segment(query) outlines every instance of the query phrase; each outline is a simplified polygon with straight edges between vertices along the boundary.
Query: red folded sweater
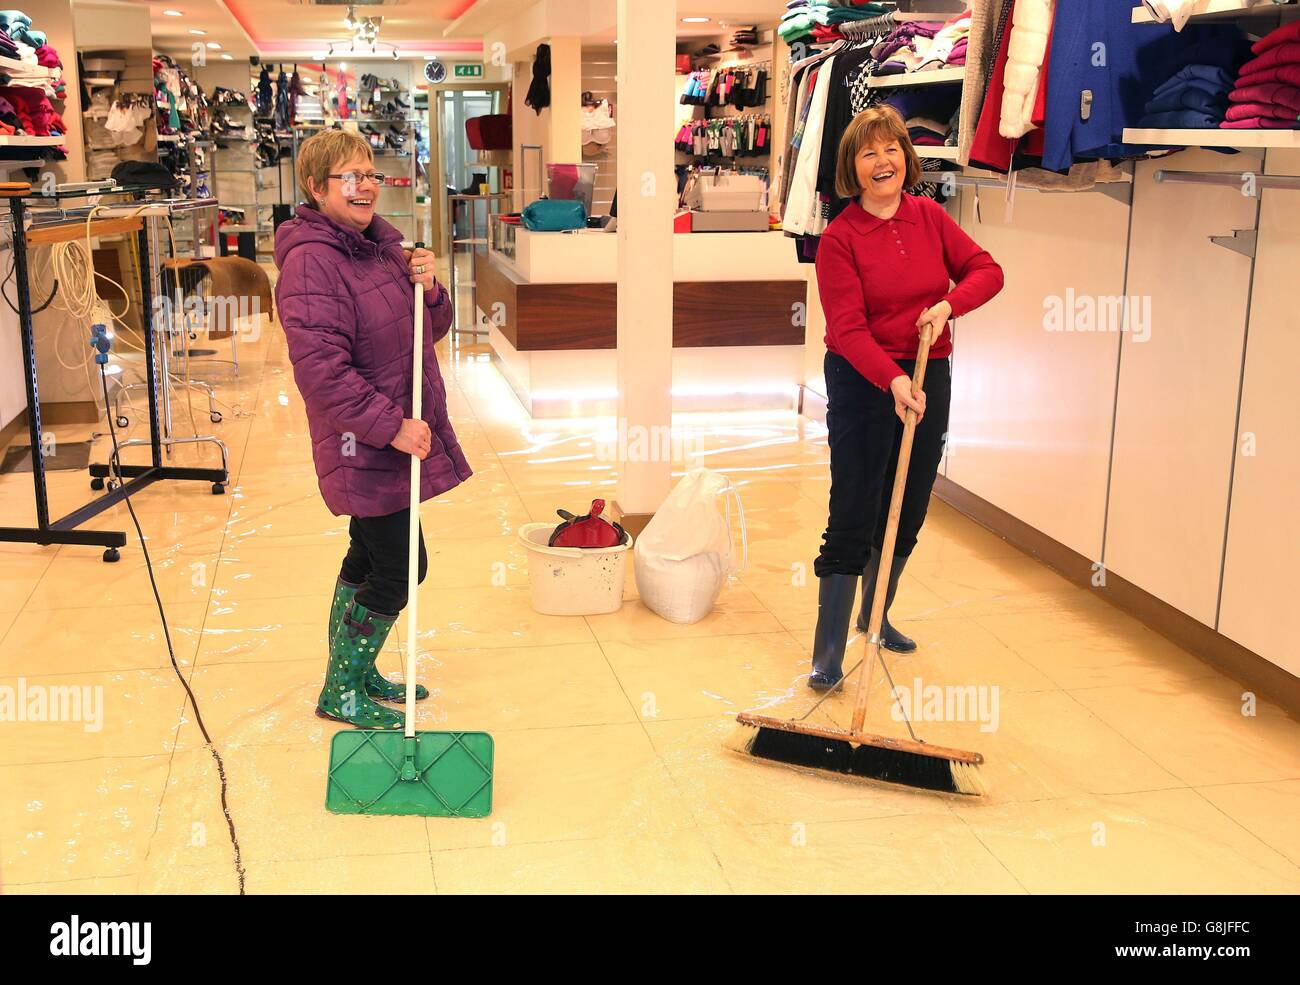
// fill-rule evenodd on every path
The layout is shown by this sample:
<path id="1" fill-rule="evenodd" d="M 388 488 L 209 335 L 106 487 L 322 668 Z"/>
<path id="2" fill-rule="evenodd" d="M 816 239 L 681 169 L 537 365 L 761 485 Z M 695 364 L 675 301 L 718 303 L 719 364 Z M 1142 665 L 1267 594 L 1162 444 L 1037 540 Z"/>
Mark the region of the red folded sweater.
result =
<path id="1" fill-rule="evenodd" d="M 1291 110 L 1300 115 L 1300 87 L 1292 86 L 1279 83 L 1264 83 L 1243 86 L 1239 85 L 1229 95 L 1229 100 L 1233 103 L 1261 103 Z"/>
<path id="2" fill-rule="evenodd" d="M 1280 44 L 1267 50 L 1242 65 L 1238 73 L 1239 78 L 1250 75 L 1261 70 L 1286 65 L 1295 65 L 1300 64 L 1300 41 Z"/>
<path id="3" fill-rule="evenodd" d="M 1273 83 L 1278 83 L 1300 87 L 1300 64 L 1284 64 L 1275 66 L 1263 68 L 1239 75 L 1236 82 L 1236 87 Z"/>
<path id="4" fill-rule="evenodd" d="M 1252 46 L 1252 52 L 1257 55 L 1289 42 L 1300 41 L 1300 21 L 1293 21 L 1270 32 Z"/>
<path id="5" fill-rule="evenodd" d="M 1233 120 L 1226 120 L 1220 124 L 1220 128 L 1237 129 L 1300 129 L 1300 122 L 1295 119 L 1288 120 L 1269 117 L 1260 117 L 1256 116 L 1245 119 Z"/>
<path id="6" fill-rule="evenodd" d="M 828 226 L 819 245 L 816 267 L 819 292 L 827 323 L 825 340 L 828 350 L 848 359 L 857 371 L 876 386 L 887 391 L 891 380 L 904 373 L 894 360 L 915 358 L 919 339 L 916 321 L 923 310 L 947 299 L 956 318 L 984 304 L 1000 291 L 1004 281 L 1002 268 L 933 200 L 904 194 L 893 218 L 885 220 L 869 214 L 855 201 Z M 930 354 L 937 359 L 948 356 L 953 348 L 948 326 L 932 343 Z"/>

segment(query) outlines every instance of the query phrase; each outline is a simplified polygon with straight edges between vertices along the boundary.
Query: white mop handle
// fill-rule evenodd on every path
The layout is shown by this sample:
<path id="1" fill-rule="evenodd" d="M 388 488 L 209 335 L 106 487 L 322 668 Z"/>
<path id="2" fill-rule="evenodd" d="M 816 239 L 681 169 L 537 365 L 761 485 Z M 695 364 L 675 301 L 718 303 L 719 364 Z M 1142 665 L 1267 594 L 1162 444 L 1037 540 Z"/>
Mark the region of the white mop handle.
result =
<path id="1" fill-rule="evenodd" d="M 407 651 L 405 682 L 406 692 L 405 710 L 406 714 L 405 734 L 408 739 L 415 736 L 417 627 L 418 623 L 418 569 L 420 517 L 419 513 L 422 460 L 414 453 L 411 457 L 408 552 Z M 422 380 L 424 304 L 424 284 L 416 282 L 415 289 L 414 335 L 412 382 L 412 419 L 422 421 Z"/>

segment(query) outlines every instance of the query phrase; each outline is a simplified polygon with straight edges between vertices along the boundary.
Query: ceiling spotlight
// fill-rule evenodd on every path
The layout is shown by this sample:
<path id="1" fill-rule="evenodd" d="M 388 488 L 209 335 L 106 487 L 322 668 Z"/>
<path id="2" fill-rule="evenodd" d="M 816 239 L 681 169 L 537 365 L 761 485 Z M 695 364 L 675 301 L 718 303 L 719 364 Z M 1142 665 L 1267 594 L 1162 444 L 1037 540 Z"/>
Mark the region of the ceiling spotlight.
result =
<path id="1" fill-rule="evenodd" d="M 177 10 L 167 9 L 163 11 L 163 15 L 173 17 L 179 17 L 183 16 L 182 12 Z"/>
<path id="2" fill-rule="evenodd" d="M 189 33 L 195 35 L 206 35 L 206 31 L 198 29 L 189 29 Z"/>
<path id="3" fill-rule="evenodd" d="M 220 57 L 224 60 L 233 60 L 233 56 L 227 53 L 223 53 Z"/>
<path id="4" fill-rule="evenodd" d="M 206 43 L 206 47 L 213 50 L 218 50 L 222 47 L 220 43 L 212 41 Z"/>
<path id="5" fill-rule="evenodd" d="M 682 23 L 708 23 L 711 19 L 708 17 L 698 16 L 682 17 Z"/>

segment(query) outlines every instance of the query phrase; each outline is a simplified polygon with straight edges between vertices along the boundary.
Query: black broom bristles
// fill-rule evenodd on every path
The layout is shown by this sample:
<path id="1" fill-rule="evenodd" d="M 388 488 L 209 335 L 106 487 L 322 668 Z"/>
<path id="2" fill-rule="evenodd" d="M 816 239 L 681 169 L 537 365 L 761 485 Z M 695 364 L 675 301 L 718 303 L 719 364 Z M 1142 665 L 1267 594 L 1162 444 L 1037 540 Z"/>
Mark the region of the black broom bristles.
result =
<path id="1" fill-rule="evenodd" d="M 723 744 L 734 751 L 763 759 L 830 772 L 867 778 L 924 789 L 970 795 L 983 795 L 986 789 L 976 765 L 913 752 L 887 749 L 774 728 L 763 728 L 739 722 Z"/>

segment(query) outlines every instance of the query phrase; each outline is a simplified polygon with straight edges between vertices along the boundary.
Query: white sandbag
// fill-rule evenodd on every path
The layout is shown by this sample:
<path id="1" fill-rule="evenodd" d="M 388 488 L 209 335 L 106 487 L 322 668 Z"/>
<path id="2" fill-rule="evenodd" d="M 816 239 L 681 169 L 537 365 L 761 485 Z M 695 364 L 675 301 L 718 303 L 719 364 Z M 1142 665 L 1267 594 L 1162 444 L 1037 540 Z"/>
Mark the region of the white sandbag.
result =
<path id="1" fill-rule="evenodd" d="M 742 567 L 748 555 L 743 510 L 738 491 L 727 477 L 704 468 L 696 468 L 682 478 L 642 532 L 635 546 L 634 569 L 640 599 L 647 607 L 669 621 L 681 624 L 696 623 L 710 612 L 729 576 Z M 742 563 L 737 567 L 730 518 L 733 498 L 739 511 Z"/>

